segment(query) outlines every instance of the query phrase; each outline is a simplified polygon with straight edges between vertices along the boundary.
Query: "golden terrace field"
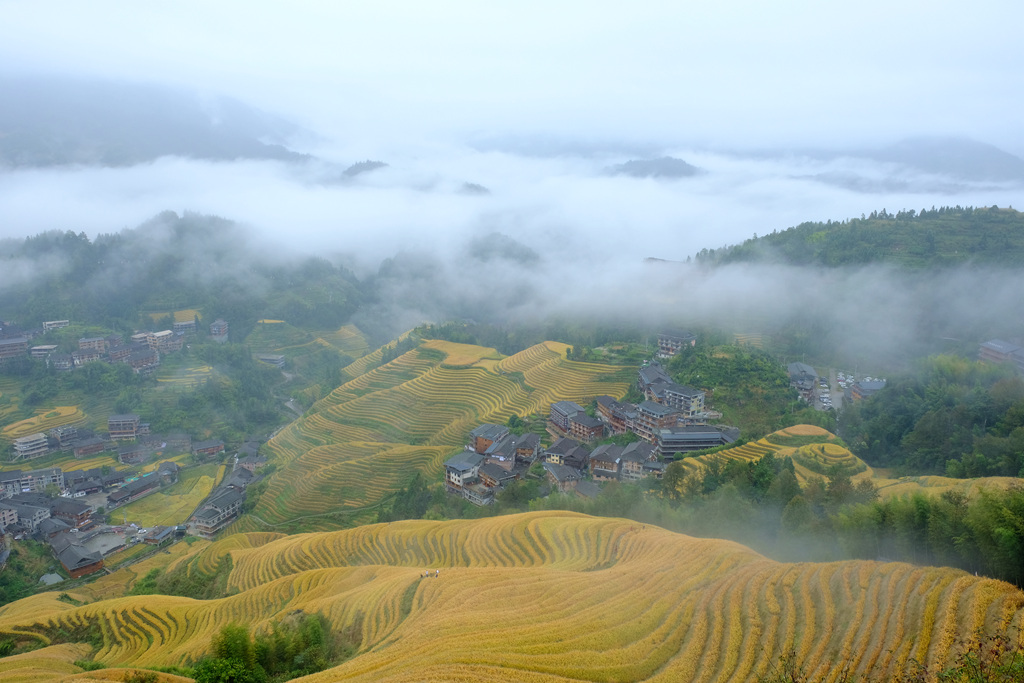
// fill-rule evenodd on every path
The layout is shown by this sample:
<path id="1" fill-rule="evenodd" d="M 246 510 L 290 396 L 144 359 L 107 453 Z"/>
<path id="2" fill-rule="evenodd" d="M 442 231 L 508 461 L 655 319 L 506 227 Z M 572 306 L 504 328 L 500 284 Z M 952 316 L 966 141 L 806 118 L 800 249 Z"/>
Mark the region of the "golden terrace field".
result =
<path id="1" fill-rule="evenodd" d="M 854 481 L 870 479 L 882 497 L 899 496 L 920 492 L 930 495 L 939 495 L 948 490 L 958 490 L 971 497 L 983 488 L 1005 488 L 1021 480 L 1010 477 L 990 477 L 970 479 L 956 479 L 934 476 L 923 476 L 892 478 L 880 476 L 862 460 L 841 445 L 835 435 L 819 427 L 811 425 L 797 425 L 776 432 L 756 441 L 707 455 L 685 458 L 682 462 L 688 475 L 699 475 L 712 461 L 724 464 L 734 461 L 755 461 L 767 454 L 792 458 L 797 479 L 804 486 L 810 478 L 825 477 L 833 467 L 838 467 Z"/>
<path id="2" fill-rule="evenodd" d="M 281 431 L 268 445 L 277 469 L 253 514 L 271 525 L 304 516 L 374 505 L 408 482 L 418 471 L 433 479 L 440 475 L 444 460 L 464 444 L 471 429 L 483 422 L 504 423 L 513 414 L 547 413 L 552 402 L 568 399 L 586 403 L 601 394 L 623 397 L 634 372 L 624 367 L 565 360 L 566 345 L 548 341 L 506 358 L 493 349 L 441 341 L 426 341 L 388 364 L 372 368 L 381 358 L 379 349 L 346 368 L 346 376 L 353 378 L 322 399 L 306 414 Z"/>
<path id="3" fill-rule="evenodd" d="M 237 620 L 259 629 L 295 610 L 323 613 L 337 629 L 357 624 L 362 640 L 355 658 L 305 681 L 744 681 L 769 673 L 778 657 L 789 650 L 814 681 L 834 680 L 841 660 L 856 674 L 885 680 L 903 671 L 914 658 L 934 669 L 950 661 L 959 649 L 958 634 L 1005 633 L 1019 642 L 1024 618 L 1024 594 L 1011 585 L 953 570 L 864 561 L 780 564 L 732 542 L 692 538 L 626 520 L 589 517 L 567 512 L 543 512 L 468 521 L 407 521 L 333 532 L 282 537 L 272 534 L 234 536 L 209 546 L 191 559 L 192 572 L 215 566 L 222 555 L 232 556 L 227 598 L 204 601 L 166 596 L 119 597 L 73 607 L 50 593 L 0 608 L 0 632 L 28 640 L 38 634 L 100 632 L 103 643 L 94 658 L 110 666 L 169 666 L 195 659 L 207 650 L 211 637 L 225 624 Z M 40 650 L 32 666 L 44 667 L 48 650 Z M 440 569 L 439 578 L 420 578 L 424 568 Z M 17 669 L 0 673 L 0 681 L 15 678 Z"/>
<path id="4" fill-rule="evenodd" d="M 83 422 L 85 415 L 78 406 L 58 406 L 58 407 L 42 410 L 36 416 L 6 425 L 0 433 L 9 440 L 40 432 L 45 432 L 58 426 Z"/>

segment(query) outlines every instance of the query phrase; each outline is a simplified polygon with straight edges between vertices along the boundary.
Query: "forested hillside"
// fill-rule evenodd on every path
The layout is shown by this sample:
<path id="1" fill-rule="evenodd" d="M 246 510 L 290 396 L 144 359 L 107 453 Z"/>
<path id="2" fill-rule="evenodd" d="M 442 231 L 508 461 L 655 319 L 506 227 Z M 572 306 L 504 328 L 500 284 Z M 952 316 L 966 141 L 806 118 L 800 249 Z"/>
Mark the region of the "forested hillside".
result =
<path id="1" fill-rule="evenodd" d="M 719 264 L 739 262 L 776 262 L 799 266 L 819 265 L 828 267 L 885 263 L 912 268 L 927 268 L 969 263 L 1009 266 L 1017 266 L 1024 261 L 1024 214 L 1011 208 L 977 208 L 957 206 L 916 210 L 902 210 L 892 214 L 883 209 L 866 216 L 843 221 L 809 222 L 781 231 L 750 239 L 739 245 L 703 250 L 695 256 L 698 263 Z"/>
<path id="2" fill-rule="evenodd" d="M 907 473 L 946 473 L 950 476 L 1024 476 L 1024 380 L 1012 368 L 983 363 L 952 356 L 936 356 L 920 362 L 914 371 L 890 378 L 886 386 L 875 395 L 846 409 L 841 416 L 840 433 L 856 454 L 873 466 L 892 467 Z"/>
<path id="3" fill-rule="evenodd" d="M 334 329 L 348 321 L 362 299 L 354 275 L 322 258 L 300 258 L 259 246 L 242 226 L 216 217 L 166 211 L 140 227 L 89 239 L 84 233 L 50 232 L 24 239 L 0 241 L 0 319 L 12 320 L 22 327 L 38 326 L 42 321 L 66 319 L 121 331 L 148 328 L 168 321 L 148 315 L 186 308 L 196 309 L 207 324 L 219 317 L 230 320 L 232 340 L 243 340 L 258 318 L 283 318 L 295 325 Z"/>

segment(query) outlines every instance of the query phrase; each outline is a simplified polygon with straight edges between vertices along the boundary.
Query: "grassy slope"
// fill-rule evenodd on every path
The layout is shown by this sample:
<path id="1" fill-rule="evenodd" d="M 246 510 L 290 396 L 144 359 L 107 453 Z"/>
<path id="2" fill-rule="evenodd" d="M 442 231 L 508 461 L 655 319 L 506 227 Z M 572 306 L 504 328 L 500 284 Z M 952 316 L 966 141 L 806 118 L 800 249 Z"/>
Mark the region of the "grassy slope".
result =
<path id="1" fill-rule="evenodd" d="M 958 637 L 979 631 L 1020 637 L 1024 614 L 1024 593 L 1010 585 L 952 570 L 865 561 L 779 564 L 732 542 L 692 538 L 628 521 L 549 511 L 463 522 L 409 521 L 320 534 L 243 536 L 226 538 L 194 556 L 213 567 L 225 552 L 234 558 L 226 598 L 205 601 L 163 596 L 124 597 L 74 607 L 47 593 L 0 608 L 0 632 L 16 633 L 99 624 L 105 637 L 96 659 L 113 666 L 171 666 L 204 653 L 214 632 L 233 619 L 259 628 L 297 609 L 325 614 L 337 628 L 360 622 L 362 642 L 356 657 L 308 680 L 397 681 L 615 681 L 748 680 L 767 673 L 780 654 L 790 650 L 815 681 L 825 679 L 842 660 L 858 675 L 892 678 L 916 658 L 935 670 L 956 654 Z M 439 578 L 419 578 L 426 567 L 441 569 Z"/>

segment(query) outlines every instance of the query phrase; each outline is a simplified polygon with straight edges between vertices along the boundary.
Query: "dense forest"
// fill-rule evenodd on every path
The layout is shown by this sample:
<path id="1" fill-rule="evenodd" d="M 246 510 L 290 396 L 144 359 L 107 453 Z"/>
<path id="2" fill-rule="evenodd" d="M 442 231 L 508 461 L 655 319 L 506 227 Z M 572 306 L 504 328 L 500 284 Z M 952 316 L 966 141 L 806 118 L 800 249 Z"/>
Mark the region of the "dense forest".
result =
<path id="1" fill-rule="evenodd" d="M 1024 476 L 1024 380 L 1011 368 L 950 356 L 936 356 L 921 361 L 913 372 L 889 378 L 887 385 L 874 395 L 843 410 L 838 431 L 854 453 L 872 465 L 893 468 L 900 473 L 938 473 L 955 477 L 1002 476 Z"/>
<path id="2" fill-rule="evenodd" d="M 783 231 L 749 239 L 741 244 L 715 249 L 704 249 L 696 255 L 696 262 L 713 265 L 741 262 L 776 262 L 799 266 L 824 266 L 831 267 L 885 263 L 911 268 L 929 268 L 971 263 L 999 266 L 1017 266 L 1024 261 L 1024 214 L 1011 208 L 978 208 L 957 206 L 916 210 L 902 210 L 892 214 L 883 209 L 862 217 L 843 221 L 807 222 Z"/>
<path id="3" fill-rule="evenodd" d="M 150 328 L 154 321 L 145 314 L 180 309 L 200 309 L 207 324 L 218 317 L 230 320 L 232 339 L 244 339 L 258 318 L 283 318 L 295 325 L 333 328 L 347 322 L 363 298 L 353 274 L 321 258 L 290 258 L 255 247 L 241 226 L 220 218 L 188 213 L 181 216 L 169 211 L 136 228 L 98 236 L 91 241 L 84 233 L 54 231 L 21 240 L 0 241 L 0 316 L 27 328 L 48 320 L 71 319 L 123 332 Z"/>
<path id="4" fill-rule="evenodd" d="M 676 382 L 705 390 L 707 406 L 722 413 L 724 423 L 741 427 L 743 438 L 758 438 L 773 431 L 796 424 L 813 424 L 832 430 L 836 427 L 833 413 L 814 409 L 801 399 L 790 385 L 789 378 L 784 367 L 776 358 L 758 348 L 715 343 L 701 338 L 695 347 L 686 347 L 669 362 L 667 368 Z"/>

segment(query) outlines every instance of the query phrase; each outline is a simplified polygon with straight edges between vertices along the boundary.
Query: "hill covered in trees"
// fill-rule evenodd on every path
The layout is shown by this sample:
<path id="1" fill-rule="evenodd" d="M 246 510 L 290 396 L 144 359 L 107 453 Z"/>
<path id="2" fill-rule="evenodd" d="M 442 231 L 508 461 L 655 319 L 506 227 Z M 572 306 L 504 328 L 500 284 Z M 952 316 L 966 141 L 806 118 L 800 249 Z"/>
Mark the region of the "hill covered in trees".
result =
<path id="1" fill-rule="evenodd" d="M 834 267 L 885 263 L 908 268 L 920 269 L 967 264 L 1017 266 L 1024 261 L 1024 214 L 1011 208 L 977 208 L 957 206 L 916 210 L 902 210 L 892 214 L 883 209 L 862 217 L 841 221 L 809 222 L 719 249 L 704 249 L 695 256 L 698 263 L 715 264 L 754 262 L 784 263 L 789 265 Z"/>

